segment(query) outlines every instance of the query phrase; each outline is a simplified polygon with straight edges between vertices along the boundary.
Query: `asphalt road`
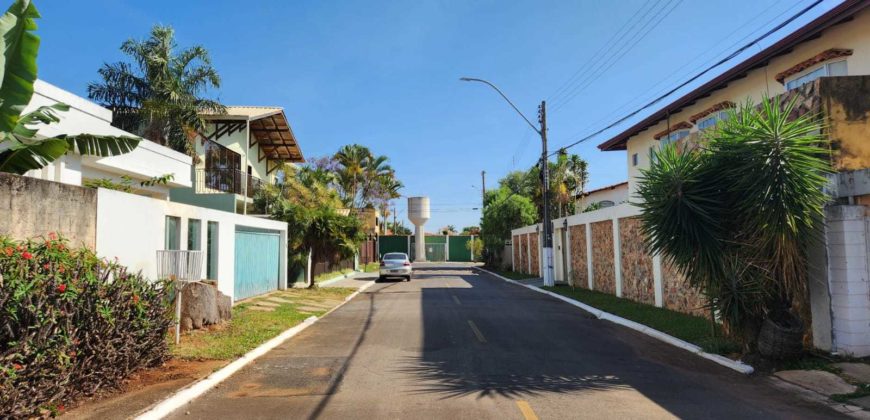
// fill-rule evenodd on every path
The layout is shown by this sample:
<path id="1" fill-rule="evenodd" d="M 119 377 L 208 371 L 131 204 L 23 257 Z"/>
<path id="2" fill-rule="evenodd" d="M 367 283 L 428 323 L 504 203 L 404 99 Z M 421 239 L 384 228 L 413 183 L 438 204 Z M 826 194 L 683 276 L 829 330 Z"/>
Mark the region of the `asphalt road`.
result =
<path id="1" fill-rule="evenodd" d="M 174 414 L 178 419 L 313 419 L 464 419 L 663 418 L 836 418 L 836 413 L 773 388 L 764 378 L 749 378 L 628 329 L 595 318 L 563 302 L 474 271 L 466 265 L 417 267 L 413 282 L 378 283 L 362 294 Z"/>

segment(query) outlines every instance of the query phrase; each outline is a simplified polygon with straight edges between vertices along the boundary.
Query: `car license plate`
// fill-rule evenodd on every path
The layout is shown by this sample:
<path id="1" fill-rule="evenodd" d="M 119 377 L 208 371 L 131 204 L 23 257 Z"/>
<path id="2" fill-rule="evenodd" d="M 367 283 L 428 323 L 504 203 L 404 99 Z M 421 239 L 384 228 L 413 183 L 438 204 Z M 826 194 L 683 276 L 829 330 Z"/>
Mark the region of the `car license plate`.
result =
<path id="1" fill-rule="evenodd" d="M 402 271 L 400 270 L 391 270 L 391 273 L 399 273 Z"/>

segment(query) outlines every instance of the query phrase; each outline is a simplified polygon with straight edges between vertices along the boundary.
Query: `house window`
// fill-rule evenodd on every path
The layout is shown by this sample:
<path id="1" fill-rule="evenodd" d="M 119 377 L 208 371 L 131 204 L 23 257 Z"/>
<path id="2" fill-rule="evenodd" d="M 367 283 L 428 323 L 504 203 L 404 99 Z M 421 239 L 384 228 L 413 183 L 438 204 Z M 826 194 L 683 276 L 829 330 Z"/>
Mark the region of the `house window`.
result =
<path id="1" fill-rule="evenodd" d="M 650 159 L 651 164 L 655 164 L 656 162 L 655 148 L 654 147 L 650 147 L 649 149 L 649 153 Z"/>
<path id="2" fill-rule="evenodd" d="M 719 121 L 723 121 L 728 119 L 730 114 L 726 109 L 721 111 L 715 112 L 697 122 L 697 126 L 700 130 L 704 130 L 711 127 L 715 126 Z"/>
<path id="3" fill-rule="evenodd" d="M 180 218 L 171 216 L 166 216 L 165 223 L 165 250 L 180 250 L 180 225 L 181 223 Z"/>
<path id="4" fill-rule="evenodd" d="M 638 164 L 638 154 L 636 153 L 632 155 L 632 166 L 637 166 Z"/>
<path id="5" fill-rule="evenodd" d="M 614 202 L 609 200 L 603 200 L 598 203 L 600 208 L 603 208 L 610 207 L 614 206 Z"/>
<path id="6" fill-rule="evenodd" d="M 669 133 L 666 138 L 661 141 L 661 146 L 663 147 L 669 144 L 674 143 L 679 140 L 689 135 L 689 129 L 679 130 Z"/>
<path id="7" fill-rule="evenodd" d="M 196 219 L 189 219 L 188 224 L 187 250 L 201 250 L 201 221 Z"/>
<path id="8" fill-rule="evenodd" d="M 206 265 L 206 275 L 207 279 L 216 280 L 217 276 L 218 244 L 218 228 L 219 226 L 217 222 L 207 222 Z"/>
<path id="9" fill-rule="evenodd" d="M 834 76 L 847 76 L 847 66 L 845 60 L 822 64 L 798 74 L 788 79 L 786 79 L 785 86 L 787 90 L 793 89 L 815 80 L 821 77 Z"/>

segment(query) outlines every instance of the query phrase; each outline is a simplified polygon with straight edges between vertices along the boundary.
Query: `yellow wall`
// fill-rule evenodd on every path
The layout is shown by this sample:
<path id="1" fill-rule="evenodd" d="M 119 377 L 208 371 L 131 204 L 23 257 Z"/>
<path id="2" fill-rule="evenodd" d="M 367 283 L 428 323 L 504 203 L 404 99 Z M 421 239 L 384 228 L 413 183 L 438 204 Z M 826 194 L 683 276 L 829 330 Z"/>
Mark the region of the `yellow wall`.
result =
<path id="1" fill-rule="evenodd" d="M 775 75 L 830 48 L 853 49 L 853 55 L 846 57 L 848 75 L 870 75 L 870 10 L 865 10 L 856 15 L 852 21 L 832 27 L 823 32 L 821 37 L 799 45 L 789 54 L 775 58 L 766 66 L 751 71 L 745 78 L 731 82 L 726 88 L 712 93 L 709 97 L 698 100 L 696 104 L 684 108 L 681 112 L 671 115 L 670 120 L 671 125 L 684 121 L 688 121 L 691 116 L 723 101 L 730 101 L 739 104 L 749 99 L 757 103 L 765 95 L 774 96 L 785 92 L 784 85 L 775 80 Z M 636 183 L 640 168 L 648 168 L 650 163 L 649 151 L 650 147 L 658 147 L 659 141 L 652 137 L 668 127 L 667 121 L 663 121 L 627 140 L 627 158 L 630 199 L 635 199 Z M 638 153 L 638 166 L 632 166 L 632 155 Z M 698 128 L 694 125 L 690 131 L 697 132 Z"/>

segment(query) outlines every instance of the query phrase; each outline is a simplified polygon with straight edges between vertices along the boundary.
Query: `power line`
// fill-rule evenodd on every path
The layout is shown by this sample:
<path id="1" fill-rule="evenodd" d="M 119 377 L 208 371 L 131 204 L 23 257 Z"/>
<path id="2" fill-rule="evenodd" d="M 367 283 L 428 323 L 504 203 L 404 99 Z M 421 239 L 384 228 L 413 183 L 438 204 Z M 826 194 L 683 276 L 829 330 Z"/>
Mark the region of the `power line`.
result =
<path id="1" fill-rule="evenodd" d="M 666 98 L 678 90 L 688 85 L 715 68 L 729 61 L 767 37 L 781 29 L 821 3 L 823 0 L 817 0 L 811 4 L 786 20 L 743 46 L 726 57 L 713 64 L 691 78 L 673 88 L 667 92 L 634 111 L 606 126 L 568 145 L 562 147 L 562 149 L 570 148 L 588 140 L 617 125 L 629 119 Z M 551 153 L 548 157 L 555 155 L 557 153 Z"/>
<path id="2" fill-rule="evenodd" d="M 729 51 L 740 43 L 749 38 L 756 32 L 763 29 L 784 15 L 790 10 L 800 5 L 799 2 L 790 6 L 778 14 L 761 25 L 755 30 L 714 54 L 710 60 L 702 62 L 687 72 L 682 71 L 699 60 L 698 59 L 705 56 L 698 56 L 678 69 L 675 73 L 681 73 L 678 77 L 670 76 L 661 80 L 640 95 L 638 95 L 633 99 L 626 102 L 605 116 L 590 124 L 594 126 L 612 118 L 630 105 L 637 103 L 642 103 L 650 98 L 661 94 L 664 90 L 659 90 L 653 95 L 648 95 L 660 86 L 673 79 L 679 80 L 699 70 L 710 63 L 716 60 L 716 58 Z M 715 45 L 718 46 L 757 19 L 753 18 L 743 24 L 721 39 L 723 40 Z M 755 17 L 760 17 L 775 6 L 785 0 L 779 0 L 758 13 Z M 574 138 L 580 136 L 583 132 L 579 132 L 567 137 Z M 638 97 L 645 98 L 638 101 Z"/>
<path id="3" fill-rule="evenodd" d="M 670 6 L 672 0 L 669 0 L 652 19 L 658 19 L 650 26 L 651 20 L 644 25 L 640 30 L 645 32 L 632 38 L 633 43 L 630 45 L 625 45 L 616 52 L 606 61 L 600 63 L 586 79 L 583 83 L 577 86 L 570 92 L 566 98 L 554 106 L 553 112 L 557 111 L 566 105 L 614 66 L 629 52 L 633 50 L 649 33 L 657 27 L 681 4 L 683 0 L 679 0 Z"/>
<path id="4" fill-rule="evenodd" d="M 595 60 L 601 54 L 608 49 L 607 47 L 612 44 L 614 39 L 626 28 L 630 26 L 629 25 L 634 19 L 652 0 L 647 0 L 622 26 L 619 30 L 614 33 L 606 42 L 602 44 L 600 48 L 581 65 L 563 84 L 547 97 L 547 102 L 554 102 L 563 91 L 568 88 L 573 83 L 575 78 L 581 74 L 585 68 Z M 623 38 L 620 35 L 620 40 Z M 632 25 L 633 28 L 636 25 Z"/>

